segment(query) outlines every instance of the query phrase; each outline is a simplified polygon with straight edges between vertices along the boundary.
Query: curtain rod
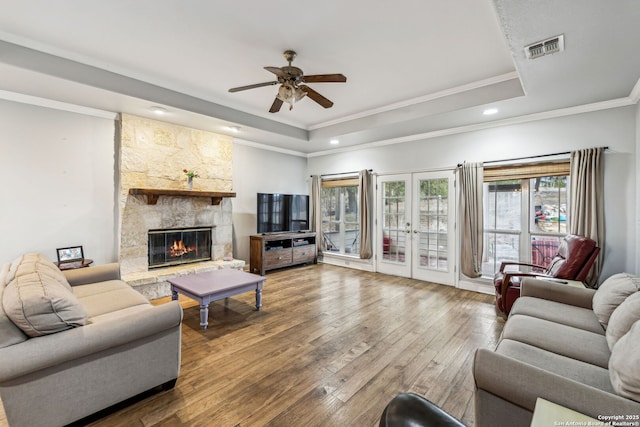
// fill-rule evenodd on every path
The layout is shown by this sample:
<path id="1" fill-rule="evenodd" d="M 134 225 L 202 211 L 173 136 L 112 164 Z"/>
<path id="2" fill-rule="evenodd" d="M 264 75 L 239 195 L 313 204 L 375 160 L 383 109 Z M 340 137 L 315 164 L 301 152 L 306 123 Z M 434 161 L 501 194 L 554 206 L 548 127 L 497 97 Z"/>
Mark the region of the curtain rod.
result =
<path id="1" fill-rule="evenodd" d="M 570 151 L 565 151 L 567 152 L 562 152 L 546 154 L 516 158 L 488 161 L 482 163 L 485 164 L 505 162 L 520 160 L 532 159 L 539 158 L 555 156 L 562 155 L 567 155 L 573 153 Z M 606 145 L 602 150 L 607 150 L 610 148 Z M 462 166 L 462 163 L 458 163 L 458 167 Z"/>
<path id="2" fill-rule="evenodd" d="M 357 174 L 361 171 L 353 171 L 351 172 L 347 172 L 328 174 L 323 174 L 319 176 L 321 177 L 325 177 L 341 175 L 352 175 Z M 372 172 L 372 169 L 366 169 L 370 172 Z M 313 177 L 313 175 L 309 176 L 312 177 Z"/>

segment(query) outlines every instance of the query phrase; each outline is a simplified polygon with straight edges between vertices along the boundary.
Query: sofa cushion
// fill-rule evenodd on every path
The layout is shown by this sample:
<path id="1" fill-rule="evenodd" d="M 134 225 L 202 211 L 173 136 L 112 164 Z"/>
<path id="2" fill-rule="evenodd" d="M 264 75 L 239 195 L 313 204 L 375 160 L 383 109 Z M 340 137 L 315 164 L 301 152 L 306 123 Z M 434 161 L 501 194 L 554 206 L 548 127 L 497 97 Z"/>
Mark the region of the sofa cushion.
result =
<path id="1" fill-rule="evenodd" d="M 611 276 L 602 283 L 593 297 L 593 310 L 602 325 L 607 328 L 610 316 L 617 307 L 630 295 L 640 290 L 640 277 L 624 273 L 619 273 Z"/>
<path id="2" fill-rule="evenodd" d="M 535 297 L 523 296 L 518 299 L 514 304 L 510 313 L 512 316 L 518 314 L 530 316 L 573 327 L 604 335 L 605 331 L 603 327 L 599 322 L 592 309 L 584 308 Z"/>
<path id="3" fill-rule="evenodd" d="M 612 349 L 618 340 L 628 332 L 634 323 L 640 319 L 640 292 L 637 292 L 629 297 L 617 307 L 611 315 L 606 332 L 606 338 L 610 349 Z"/>
<path id="4" fill-rule="evenodd" d="M 612 385 L 617 394 L 634 400 L 640 403 L 640 322 L 635 322 L 630 331 L 620 338 L 613 348 L 609 364 L 609 371 Z"/>
<path id="5" fill-rule="evenodd" d="M 133 290 L 133 288 L 125 282 L 121 280 L 108 280 L 106 281 L 94 282 L 87 284 L 72 286 L 72 292 L 80 299 L 102 294 L 104 294 L 123 289 Z"/>
<path id="6" fill-rule="evenodd" d="M 91 324 L 106 322 L 106 323 L 113 322 L 119 322 L 122 318 L 142 312 L 146 310 L 152 310 L 156 307 L 150 304 L 144 305 L 137 305 L 106 313 L 94 317 L 90 317 L 89 320 Z"/>
<path id="7" fill-rule="evenodd" d="M 604 367 L 597 366 L 587 363 L 533 346 L 520 342 L 508 339 L 502 339 L 495 350 L 498 353 L 539 368 L 610 393 L 614 392 L 610 379 L 608 370 Z M 497 377 L 496 381 L 501 381 Z"/>
<path id="8" fill-rule="evenodd" d="M 87 323 L 87 313 L 78 300 L 71 291 L 69 285 L 59 269 L 44 257 L 38 254 L 28 254 L 14 261 L 9 271 L 10 281 L 3 292 L 2 303 L 4 310 L 13 323 L 19 327 L 24 333 L 32 337 L 40 336 L 58 332 Z"/>
<path id="9" fill-rule="evenodd" d="M 9 271 L 11 263 L 5 263 L 0 270 L 0 348 L 6 347 L 12 345 L 25 341 L 27 337 L 7 316 L 4 310 L 2 302 L 4 290 L 6 284 L 5 279 Z"/>
<path id="10" fill-rule="evenodd" d="M 125 282 L 117 279 L 108 281 L 76 286 L 73 287 L 73 292 L 87 311 L 88 317 L 92 318 L 123 309 L 134 306 L 145 305 L 149 305 L 149 301 L 141 294 L 135 290 Z"/>
<path id="11" fill-rule="evenodd" d="M 538 348 L 604 368 L 608 366 L 610 351 L 603 335 L 537 318 L 523 315 L 512 315 L 508 319 L 503 330 L 502 338 L 521 342 Z"/>

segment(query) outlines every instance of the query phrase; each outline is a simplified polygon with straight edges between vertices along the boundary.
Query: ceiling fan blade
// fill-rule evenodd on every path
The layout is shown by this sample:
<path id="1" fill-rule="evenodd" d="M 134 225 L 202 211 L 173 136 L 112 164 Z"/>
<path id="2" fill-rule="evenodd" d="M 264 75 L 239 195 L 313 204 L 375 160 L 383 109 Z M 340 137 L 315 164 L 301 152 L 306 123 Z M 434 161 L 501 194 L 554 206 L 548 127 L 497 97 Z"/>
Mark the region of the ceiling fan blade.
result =
<path id="1" fill-rule="evenodd" d="M 284 79 L 285 78 L 287 77 L 286 73 L 279 67 L 272 67 L 266 66 L 268 67 L 264 67 L 264 69 L 271 72 L 279 77 Z"/>
<path id="2" fill-rule="evenodd" d="M 333 106 L 333 102 L 323 96 L 316 91 L 309 87 L 310 86 L 301 85 L 300 88 L 307 93 L 307 96 L 325 108 L 330 108 Z"/>
<path id="3" fill-rule="evenodd" d="M 347 78 L 341 74 L 325 74 L 321 75 L 313 75 L 303 76 L 301 80 L 305 82 L 311 83 L 330 82 L 346 82 Z"/>
<path id="4" fill-rule="evenodd" d="M 279 111 L 283 103 L 284 102 L 280 99 L 276 97 L 269 111 L 271 113 L 275 113 Z"/>
<path id="5" fill-rule="evenodd" d="M 255 88 L 274 85 L 280 83 L 277 81 L 269 81 L 271 82 L 266 82 L 249 85 L 245 86 L 237 87 L 229 89 L 229 92 L 236 92 Z"/>

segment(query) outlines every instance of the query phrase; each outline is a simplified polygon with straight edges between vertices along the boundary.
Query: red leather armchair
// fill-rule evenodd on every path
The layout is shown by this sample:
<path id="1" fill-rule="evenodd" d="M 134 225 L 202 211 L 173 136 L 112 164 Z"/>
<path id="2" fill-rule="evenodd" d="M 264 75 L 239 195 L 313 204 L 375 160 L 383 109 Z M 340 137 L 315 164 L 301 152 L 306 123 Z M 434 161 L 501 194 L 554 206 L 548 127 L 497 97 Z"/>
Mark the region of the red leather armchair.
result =
<path id="1" fill-rule="evenodd" d="M 507 316 L 513 304 L 520 295 L 520 283 L 523 277 L 549 277 L 561 279 L 584 281 L 600 250 L 595 241 L 586 237 L 574 235 L 566 235 L 562 241 L 557 253 L 546 268 L 541 266 L 527 263 L 508 261 L 503 261 L 494 278 L 494 284 L 496 296 L 496 307 Z M 529 272 L 514 271 L 507 269 L 505 272 L 506 266 L 529 267 Z"/>

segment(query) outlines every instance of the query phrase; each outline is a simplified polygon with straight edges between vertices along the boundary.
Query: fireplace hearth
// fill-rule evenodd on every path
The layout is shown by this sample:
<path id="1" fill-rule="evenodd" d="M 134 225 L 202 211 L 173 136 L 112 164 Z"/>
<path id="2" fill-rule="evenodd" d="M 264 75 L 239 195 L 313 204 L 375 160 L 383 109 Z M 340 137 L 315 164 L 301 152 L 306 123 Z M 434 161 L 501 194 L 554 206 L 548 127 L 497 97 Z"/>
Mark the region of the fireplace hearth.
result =
<path id="1" fill-rule="evenodd" d="M 149 230 L 148 235 L 148 257 L 150 269 L 212 260 L 212 227 L 200 227 L 196 228 L 181 228 Z"/>

